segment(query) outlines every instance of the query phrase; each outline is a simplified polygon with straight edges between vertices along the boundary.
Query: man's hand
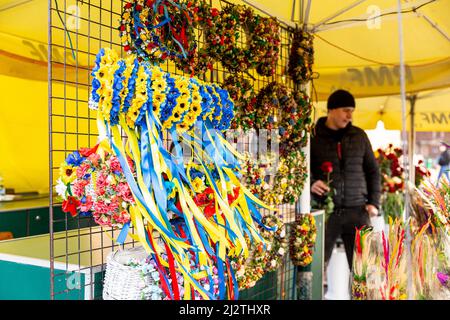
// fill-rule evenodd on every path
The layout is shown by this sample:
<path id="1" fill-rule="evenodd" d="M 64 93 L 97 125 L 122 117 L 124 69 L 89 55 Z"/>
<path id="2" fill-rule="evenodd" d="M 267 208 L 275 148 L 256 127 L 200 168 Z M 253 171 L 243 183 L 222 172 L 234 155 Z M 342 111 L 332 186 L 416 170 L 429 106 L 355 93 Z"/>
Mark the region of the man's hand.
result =
<path id="1" fill-rule="evenodd" d="M 369 204 L 367 205 L 366 206 L 366 210 L 368 213 L 370 217 L 376 217 L 378 214 L 378 209 L 373 205 Z"/>
<path id="2" fill-rule="evenodd" d="M 314 182 L 311 187 L 311 192 L 320 196 L 321 196 L 330 191 L 330 189 L 323 181 L 319 180 L 318 180 Z"/>

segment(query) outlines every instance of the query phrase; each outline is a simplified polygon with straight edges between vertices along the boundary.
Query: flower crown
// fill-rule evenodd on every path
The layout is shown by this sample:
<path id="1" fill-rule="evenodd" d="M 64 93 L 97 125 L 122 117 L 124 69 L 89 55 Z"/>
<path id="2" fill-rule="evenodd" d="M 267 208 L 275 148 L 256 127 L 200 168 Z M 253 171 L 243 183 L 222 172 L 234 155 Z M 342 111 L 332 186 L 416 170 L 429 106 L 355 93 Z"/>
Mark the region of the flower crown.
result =
<path id="1" fill-rule="evenodd" d="M 158 0 L 131 0 L 125 4 L 121 18 L 121 23 L 119 28 L 121 40 L 127 53 L 133 53 L 145 61 L 150 61 L 154 63 L 160 63 L 168 59 L 184 59 L 196 49 L 196 42 L 192 41 L 194 33 L 193 26 L 193 18 L 189 4 L 182 1 Z"/>
<path id="2" fill-rule="evenodd" d="M 132 129 L 143 124 L 147 113 L 159 121 L 163 129 L 176 129 L 178 133 L 191 130 L 197 121 L 207 121 L 211 122 L 212 127 L 218 130 L 225 130 L 229 128 L 234 115 L 233 109 L 234 105 L 227 90 L 221 88 L 215 84 L 207 84 L 198 79 L 174 75 L 164 72 L 161 68 L 145 63 L 139 63 L 137 57 L 132 55 L 125 59 L 120 59 L 115 51 L 108 49 L 102 49 L 97 56 L 92 74 L 92 89 L 89 103 L 90 109 L 99 109 L 112 126 L 118 124 L 118 113 L 124 113 L 126 117 L 126 123 Z"/>

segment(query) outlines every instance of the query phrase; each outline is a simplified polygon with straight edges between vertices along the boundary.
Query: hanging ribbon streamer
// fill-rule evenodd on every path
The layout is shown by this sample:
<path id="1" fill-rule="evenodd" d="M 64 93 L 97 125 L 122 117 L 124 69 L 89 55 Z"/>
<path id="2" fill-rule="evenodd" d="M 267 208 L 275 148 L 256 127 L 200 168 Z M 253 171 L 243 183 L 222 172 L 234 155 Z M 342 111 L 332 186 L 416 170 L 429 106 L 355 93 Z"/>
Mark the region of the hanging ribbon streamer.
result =
<path id="1" fill-rule="evenodd" d="M 227 91 L 214 84 L 206 84 L 197 79 L 190 79 L 166 74 L 162 70 L 147 63 L 138 63 L 136 57 L 131 56 L 123 60 L 111 49 L 102 49 L 96 57 L 89 106 L 97 111 L 97 122 L 102 141 L 98 153 L 111 152 L 117 159 L 127 183 L 134 202 L 129 208 L 129 221 L 123 225 L 116 243 L 124 244 L 128 233 L 134 239 L 138 239 L 156 263 L 164 293 L 171 299 L 187 299 L 199 297 L 206 299 L 238 299 L 238 285 L 228 258 L 241 255 L 246 257 L 250 254 L 246 237 L 252 242 L 266 244 L 256 225 L 260 225 L 269 231 L 275 231 L 276 227 L 265 227 L 259 208 L 275 210 L 262 202 L 240 183 L 240 165 L 238 159 L 244 159 L 224 138 L 221 131 L 229 128 L 233 114 L 233 103 Z M 163 142 L 163 132 L 167 132 L 173 144 L 173 151 L 167 150 Z M 192 153 L 189 162 L 183 154 L 183 146 Z M 162 27 L 172 20 L 163 9 L 166 19 L 158 27 Z M 177 279 L 177 274 L 183 277 L 183 295 Z M 155 9 L 164 2 L 171 3 L 163 0 L 155 2 Z M 137 14 L 134 26 L 138 31 L 139 23 Z M 162 245 L 158 244 L 155 237 L 159 237 Z M 205 289 L 204 284 L 209 282 L 209 288 Z M 180 45 L 184 43 L 183 33 Z M 132 225 L 136 234 L 131 233 Z"/>

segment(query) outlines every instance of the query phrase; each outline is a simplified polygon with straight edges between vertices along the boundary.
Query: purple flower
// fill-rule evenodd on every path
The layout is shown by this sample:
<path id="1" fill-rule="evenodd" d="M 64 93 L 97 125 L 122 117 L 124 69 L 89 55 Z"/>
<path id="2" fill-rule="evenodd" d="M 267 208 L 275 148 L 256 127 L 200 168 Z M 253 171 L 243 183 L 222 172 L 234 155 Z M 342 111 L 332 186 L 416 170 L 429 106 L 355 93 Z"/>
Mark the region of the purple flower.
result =
<path id="1" fill-rule="evenodd" d="M 450 286 L 450 276 L 447 274 L 440 272 L 438 272 L 437 275 L 437 277 L 440 282 L 443 286 Z"/>

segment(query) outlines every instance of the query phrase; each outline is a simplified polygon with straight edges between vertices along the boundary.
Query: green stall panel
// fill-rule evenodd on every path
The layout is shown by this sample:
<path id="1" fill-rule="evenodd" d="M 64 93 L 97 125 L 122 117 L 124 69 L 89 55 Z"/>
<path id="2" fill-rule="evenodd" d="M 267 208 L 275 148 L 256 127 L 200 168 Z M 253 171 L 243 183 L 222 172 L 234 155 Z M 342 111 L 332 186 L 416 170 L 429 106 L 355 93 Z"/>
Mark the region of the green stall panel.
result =
<path id="1" fill-rule="evenodd" d="M 312 212 L 315 219 L 317 231 L 316 241 L 313 256 L 313 261 L 311 264 L 311 270 L 313 275 L 312 284 L 312 300 L 323 300 L 323 284 L 324 262 L 324 246 L 325 224 L 325 216 L 324 211 L 319 211 L 317 212 Z"/>
<path id="2" fill-rule="evenodd" d="M 12 232 L 14 238 L 26 237 L 27 233 L 27 211 L 14 211 L 12 212 L 0 212 L 0 232 Z"/>
<path id="3" fill-rule="evenodd" d="M 55 233 L 55 239 L 62 239 L 54 242 L 55 256 L 59 256 L 54 262 L 54 298 L 58 300 L 65 300 L 102 299 L 102 285 L 106 260 L 106 256 L 114 249 L 110 247 L 89 252 L 89 248 L 100 248 L 108 238 L 100 227 L 90 229 L 82 229 L 59 233 Z M 14 300 L 18 299 L 35 300 L 45 300 L 51 298 L 50 287 L 51 276 L 50 269 L 50 241 L 49 234 L 2 241 L 0 241 L 0 299 Z"/>
<path id="4" fill-rule="evenodd" d="M 274 272 L 265 273 L 263 277 L 251 288 L 243 290 L 239 292 L 239 300 L 277 300 L 277 271 L 272 271 Z"/>

